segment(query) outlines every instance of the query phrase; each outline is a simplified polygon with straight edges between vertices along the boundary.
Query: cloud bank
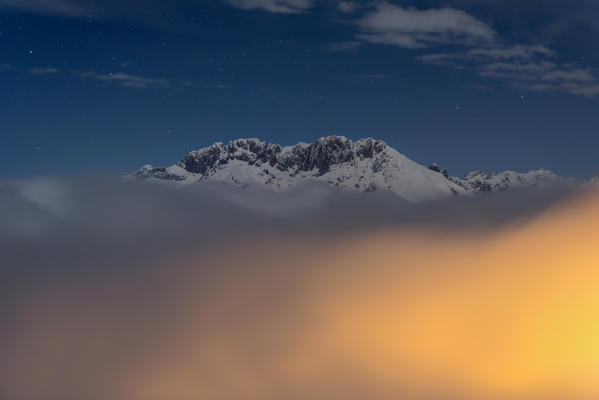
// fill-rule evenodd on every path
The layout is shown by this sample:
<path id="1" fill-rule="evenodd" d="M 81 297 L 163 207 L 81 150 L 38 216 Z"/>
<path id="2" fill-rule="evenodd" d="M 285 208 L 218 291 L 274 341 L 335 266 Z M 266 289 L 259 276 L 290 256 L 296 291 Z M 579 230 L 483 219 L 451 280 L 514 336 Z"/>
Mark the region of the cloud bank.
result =
<path id="1" fill-rule="evenodd" d="M 212 185 L 185 188 L 88 178 L 71 180 L 41 179 L 0 183 L 0 323 L 0 394 L 9 399 L 113 399 L 117 400 L 182 399 L 354 399 L 441 398 L 523 400 L 595 398 L 599 391 L 593 372 L 599 367 L 596 280 L 599 276 L 595 239 L 599 233 L 597 193 L 525 192 L 412 205 L 384 193 L 365 195 L 338 192 L 318 184 L 282 194 Z"/>

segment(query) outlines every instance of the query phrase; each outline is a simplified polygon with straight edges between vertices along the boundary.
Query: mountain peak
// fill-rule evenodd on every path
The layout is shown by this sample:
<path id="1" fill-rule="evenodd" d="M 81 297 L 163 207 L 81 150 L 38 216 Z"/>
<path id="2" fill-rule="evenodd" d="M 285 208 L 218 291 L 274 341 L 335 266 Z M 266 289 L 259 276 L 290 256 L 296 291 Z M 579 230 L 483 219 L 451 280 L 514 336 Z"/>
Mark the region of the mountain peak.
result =
<path id="1" fill-rule="evenodd" d="M 256 185 L 268 187 L 274 190 L 284 190 L 304 181 L 320 181 L 339 189 L 366 192 L 374 190 L 388 190 L 410 201 L 426 200 L 461 193 L 473 193 L 505 190 L 512 187 L 533 186 L 557 183 L 571 182 L 570 178 L 562 178 L 547 170 L 541 170 L 519 173 L 508 171 L 492 174 L 481 171 L 470 172 L 465 178 L 450 177 L 446 169 L 436 164 L 426 167 L 411 160 L 382 141 L 370 138 L 354 141 L 343 136 L 334 135 L 319 138 L 312 143 L 298 143 L 289 147 L 271 143 L 258 138 L 240 138 L 227 143 L 217 142 L 210 146 L 192 151 L 172 167 L 156 168 L 147 163 L 133 175 L 139 179 L 154 179 L 188 184 L 201 181 L 225 182 L 239 186 Z"/>

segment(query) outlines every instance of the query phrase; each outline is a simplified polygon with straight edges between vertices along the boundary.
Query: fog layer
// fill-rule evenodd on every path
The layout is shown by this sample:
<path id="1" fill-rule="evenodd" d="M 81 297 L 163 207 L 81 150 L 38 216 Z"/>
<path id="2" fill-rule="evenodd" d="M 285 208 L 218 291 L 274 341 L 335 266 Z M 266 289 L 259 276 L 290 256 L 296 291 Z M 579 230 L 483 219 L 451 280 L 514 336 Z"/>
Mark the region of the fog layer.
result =
<path id="1" fill-rule="evenodd" d="M 593 399 L 599 397 L 599 324 L 596 317 L 599 306 L 599 252 L 595 249 L 599 230 L 599 193 L 587 191 L 546 190 L 504 193 L 474 198 L 457 197 L 418 205 L 406 203 L 387 193 L 351 194 L 311 185 L 283 193 L 209 185 L 184 188 L 94 178 L 62 180 L 48 178 L 0 183 L 0 397 L 13 400 L 80 399 L 92 400 L 233 399 L 486 399 L 495 400 Z"/>

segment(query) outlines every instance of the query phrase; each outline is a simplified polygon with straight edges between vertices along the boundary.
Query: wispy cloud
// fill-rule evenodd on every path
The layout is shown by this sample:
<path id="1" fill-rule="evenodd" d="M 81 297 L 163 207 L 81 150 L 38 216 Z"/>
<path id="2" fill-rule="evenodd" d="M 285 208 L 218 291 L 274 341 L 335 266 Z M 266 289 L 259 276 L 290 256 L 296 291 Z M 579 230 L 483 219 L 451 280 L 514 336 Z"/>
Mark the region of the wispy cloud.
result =
<path id="1" fill-rule="evenodd" d="M 388 44 L 408 48 L 422 48 L 440 44 L 453 43 L 469 44 L 493 40 L 496 35 L 495 31 L 488 25 L 469 14 L 460 10 L 449 8 L 421 10 L 414 8 L 405 8 L 385 2 L 376 4 L 376 8 L 355 22 L 362 32 L 358 36 L 361 40 L 374 43 Z"/>
<path id="2" fill-rule="evenodd" d="M 364 44 L 364 43 L 360 41 L 354 40 L 351 41 L 335 42 L 327 45 L 327 49 L 330 51 L 334 52 L 351 51 L 356 50 L 365 45 Z"/>
<path id="3" fill-rule="evenodd" d="M 497 44 L 486 47 L 477 47 L 464 51 L 452 53 L 433 53 L 418 57 L 419 60 L 426 63 L 462 69 L 472 67 L 480 77 L 501 79 L 511 86 L 537 91 L 564 91 L 576 95 L 591 97 L 599 94 L 599 78 L 594 71 L 588 68 L 582 68 L 575 64 L 558 62 L 558 56 L 556 52 L 542 45 L 532 45 L 528 46 L 519 44 L 510 46 Z"/>
<path id="4" fill-rule="evenodd" d="M 262 10 L 274 13 L 286 13 L 284 14 L 300 13 L 304 12 L 313 6 L 312 0 L 224 0 L 229 4 L 235 7 L 248 10 Z"/>
<path id="5" fill-rule="evenodd" d="M 0 9 L 12 9 L 38 13 L 76 17 L 85 16 L 94 13 L 94 8 L 90 6 L 89 2 L 85 2 L 74 0 L 0 0 Z"/>
<path id="6" fill-rule="evenodd" d="M 347 1 L 342 1 L 337 4 L 337 9 L 343 13 L 349 14 L 355 12 L 359 7 L 360 9 L 360 4 L 359 4 L 355 2 Z"/>
<path id="7" fill-rule="evenodd" d="M 121 72 L 104 74 L 96 71 L 89 71 L 85 72 L 74 72 L 78 77 L 93 79 L 107 83 L 114 84 L 119 86 L 137 88 L 161 87 L 165 87 L 169 86 L 169 80 L 162 78 L 157 78 L 135 75 Z"/>
<path id="8" fill-rule="evenodd" d="M 529 45 L 527 46 L 518 44 L 511 46 L 498 46 L 486 48 L 476 48 L 468 51 L 468 55 L 470 58 L 483 57 L 487 57 L 491 59 L 503 59 L 526 58 L 532 58 L 538 56 L 555 56 L 556 54 L 554 51 L 542 45 Z"/>
<path id="9" fill-rule="evenodd" d="M 542 44 L 509 43 L 503 38 L 487 23 L 464 11 L 452 8 L 428 9 L 405 8 L 383 0 L 365 6 L 371 8 L 361 17 L 352 21 L 359 30 L 352 41 L 332 43 L 328 46 L 330 51 L 342 51 L 355 50 L 368 43 L 389 45 L 410 49 L 424 49 L 443 46 L 443 51 L 421 55 L 416 58 L 425 63 L 461 69 L 472 68 L 477 76 L 504 80 L 507 85 L 537 91 L 562 91 L 576 95 L 591 97 L 599 94 L 599 77 L 595 71 L 570 63 L 561 62 L 557 53 L 552 49 Z M 341 11 L 345 7 L 342 2 L 337 4 Z"/>
<path id="10" fill-rule="evenodd" d="M 417 57 L 423 62 L 442 65 L 449 64 L 455 65 L 456 61 L 469 61 L 485 63 L 486 62 L 504 62 L 507 60 L 530 60 L 539 57 L 553 57 L 557 55 L 553 50 L 541 45 L 523 45 L 519 44 L 510 46 L 492 43 L 484 47 L 478 47 L 472 48 L 466 51 L 441 53 L 432 53 Z"/>
<path id="11" fill-rule="evenodd" d="M 48 75 L 55 74 L 59 73 L 59 70 L 55 68 L 50 67 L 46 67 L 44 68 L 33 68 L 29 69 L 28 73 L 32 75 Z"/>

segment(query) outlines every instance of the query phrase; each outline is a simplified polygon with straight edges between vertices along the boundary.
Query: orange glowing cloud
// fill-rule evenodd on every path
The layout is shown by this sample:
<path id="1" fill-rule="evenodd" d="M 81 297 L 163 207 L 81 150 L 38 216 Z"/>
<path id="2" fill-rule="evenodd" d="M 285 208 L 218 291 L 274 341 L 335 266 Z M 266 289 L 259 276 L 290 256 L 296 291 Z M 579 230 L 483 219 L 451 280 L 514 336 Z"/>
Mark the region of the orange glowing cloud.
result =
<path id="1" fill-rule="evenodd" d="M 532 221 L 520 222 L 483 232 L 461 231 L 450 237 L 446 230 L 397 228 L 333 238 L 319 235 L 267 237 L 249 248 L 237 243 L 230 252 L 219 248 L 210 253 L 185 255 L 155 270 L 128 278 L 133 287 L 155 288 L 131 299 L 131 290 L 109 291 L 115 301 L 110 307 L 101 295 L 60 295 L 74 289 L 63 284 L 43 298 L 43 307 L 34 300 L 21 310 L 29 334 L 15 340 L 6 358 L 11 361 L 14 375 L 30 379 L 2 380 L 14 399 L 46 394 L 63 394 L 73 387 L 70 376 L 85 383 L 74 392 L 96 399 L 109 392 L 113 399 L 144 400 L 178 399 L 424 399 L 449 398 L 499 400 L 587 400 L 599 398 L 599 217 L 599 194 L 593 192 L 547 210 Z M 41 317 L 47 308 L 61 311 L 48 320 Z M 160 299 L 153 311 L 148 313 L 148 302 L 157 295 Z M 103 282 L 90 293 L 107 294 Z"/>

